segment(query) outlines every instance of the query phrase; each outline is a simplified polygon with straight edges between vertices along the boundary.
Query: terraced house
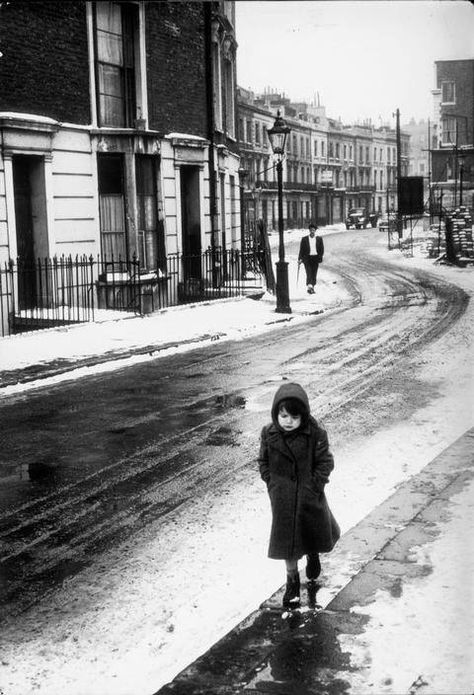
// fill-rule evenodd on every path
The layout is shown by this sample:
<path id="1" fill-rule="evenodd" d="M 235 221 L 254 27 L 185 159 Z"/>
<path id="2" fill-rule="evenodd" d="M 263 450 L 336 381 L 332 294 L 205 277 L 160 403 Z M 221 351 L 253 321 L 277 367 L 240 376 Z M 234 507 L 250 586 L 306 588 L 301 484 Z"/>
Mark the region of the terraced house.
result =
<path id="1" fill-rule="evenodd" d="M 230 254 L 241 250 L 239 167 L 236 137 L 235 63 L 236 49 L 233 2 L 56 2 L 0 3 L 0 243 L 1 287 L 0 320 L 3 333 L 51 324 L 88 318 L 88 313 L 103 309 L 153 310 L 158 307 L 224 293 L 241 281 L 243 263 Z"/>
<path id="2" fill-rule="evenodd" d="M 431 202 L 434 209 L 452 210 L 459 206 L 469 207 L 470 215 L 474 214 L 474 58 L 462 60 L 444 60 L 435 62 L 435 86 L 432 91 L 434 110 L 434 136 L 430 144 L 431 166 Z"/>
<path id="3" fill-rule="evenodd" d="M 288 137 L 284 167 L 284 225 L 288 228 L 304 227 L 313 219 L 320 225 L 343 222 L 350 208 L 361 206 L 381 214 L 396 207 L 397 191 L 396 130 L 388 125 L 375 127 L 371 123 L 348 125 L 327 116 L 325 107 L 316 99 L 314 104 L 294 103 L 284 95 L 271 90 L 258 94 L 238 87 L 239 140 L 243 170 L 246 174 L 244 187 L 245 213 L 250 225 L 255 225 L 260 219 L 267 228 L 277 228 L 277 182 L 266 130 L 272 127 L 277 111 L 281 112 L 291 130 Z M 401 131 L 401 176 L 408 174 L 410 135 Z"/>

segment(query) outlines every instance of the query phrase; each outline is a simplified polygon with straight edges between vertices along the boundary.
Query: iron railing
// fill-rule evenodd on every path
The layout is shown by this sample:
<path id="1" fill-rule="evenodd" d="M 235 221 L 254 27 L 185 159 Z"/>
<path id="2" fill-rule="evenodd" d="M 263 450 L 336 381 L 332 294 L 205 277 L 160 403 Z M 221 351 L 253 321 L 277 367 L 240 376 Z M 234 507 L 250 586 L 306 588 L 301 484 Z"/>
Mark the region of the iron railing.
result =
<path id="1" fill-rule="evenodd" d="M 243 295 L 262 288 L 266 265 L 263 250 L 254 248 L 244 251 L 220 249 L 207 249 L 202 254 L 188 254 L 176 253 L 159 260 L 155 271 L 143 271 L 137 258 L 128 260 L 87 256 L 45 258 L 30 262 L 20 259 L 7 261 L 0 268 L 0 336 L 69 324 L 87 322 L 114 317 L 114 311 L 142 314 L 175 305 Z"/>
<path id="2" fill-rule="evenodd" d="M 140 312 L 139 273 L 139 263 L 137 259 L 127 260 L 110 258 L 106 260 L 83 255 L 74 257 L 70 256 L 39 258 L 31 262 L 21 258 L 15 261 L 11 259 L 0 267 L 0 323 L 2 336 L 22 332 L 96 320 L 99 310 L 128 311 Z"/>
<path id="3" fill-rule="evenodd" d="M 263 287 L 265 274 L 265 266 L 264 251 L 254 248 L 242 252 L 236 249 L 210 248 L 200 254 L 186 254 L 178 253 L 170 254 L 162 262 L 158 262 L 159 269 L 154 278 L 144 284 L 142 291 L 142 305 L 146 313 L 170 306 L 241 296 L 257 291 Z"/>

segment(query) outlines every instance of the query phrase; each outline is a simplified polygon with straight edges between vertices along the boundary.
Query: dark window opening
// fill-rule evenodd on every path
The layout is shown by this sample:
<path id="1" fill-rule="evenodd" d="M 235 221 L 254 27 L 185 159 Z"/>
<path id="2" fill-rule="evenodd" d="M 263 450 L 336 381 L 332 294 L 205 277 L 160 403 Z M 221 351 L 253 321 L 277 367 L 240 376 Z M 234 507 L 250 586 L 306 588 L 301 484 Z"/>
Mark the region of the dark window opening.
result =
<path id="1" fill-rule="evenodd" d="M 122 155 L 112 154 L 99 154 L 98 159 L 98 176 L 101 248 L 102 256 L 107 259 L 114 258 L 127 259 L 128 249 L 124 209 L 124 176 Z"/>

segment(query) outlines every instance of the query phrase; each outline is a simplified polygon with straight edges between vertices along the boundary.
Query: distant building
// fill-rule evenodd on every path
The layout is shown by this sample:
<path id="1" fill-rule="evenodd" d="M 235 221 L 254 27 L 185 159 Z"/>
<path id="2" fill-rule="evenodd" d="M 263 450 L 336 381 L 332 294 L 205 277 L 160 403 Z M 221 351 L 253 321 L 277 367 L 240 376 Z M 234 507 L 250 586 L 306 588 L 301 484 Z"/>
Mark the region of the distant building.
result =
<path id="1" fill-rule="evenodd" d="M 412 118 L 409 123 L 402 125 L 403 131 L 410 134 L 409 166 L 408 171 L 408 176 L 421 176 L 427 179 L 430 171 L 429 160 L 429 152 L 430 146 L 429 142 L 430 134 L 433 135 L 434 128 L 433 125 L 423 119 L 418 122 Z"/>
<path id="2" fill-rule="evenodd" d="M 408 171 L 409 176 L 423 177 L 423 184 L 425 209 L 428 209 L 429 201 L 429 188 L 431 171 L 430 166 L 430 139 L 432 146 L 436 139 L 436 125 L 423 119 L 418 122 L 412 118 L 409 123 L 403 125 L 403 131 L 410 134 L 409 162 Z"/>
<path id="3" fill-rule="evenodd" d="M 461 204 L 466 205 L 474 212 L 474 59 L 435 61 L 435 87 L 432 91 L 434 111 L 435 137 L 431 153 L 432 161 L 432 199 L 435 206 L 441 204 L 444 209 L 452 209 Z"/>
<path id="4" fill-rule="evenodd" d="M 277 225 L 277 186 L 272 152 L 266 131 L 272 128 L 278 109 L 291 129 L 287 144 L 284 166 L 284 226 L 290 228 L 305 227 L 311 219 L 322 225 L 345 221 L 349 208 L 362 206 L 380 213 L 396 207 L 396 131 L 388 126 L 376 128 L 370 122 L 362 125 L 345 125 L 339 120 L 327 117 L 325 107 L 319 103 L 294 103 L 284 95 L 270 89 L 259 95 L 239 87 L 237 94 L 239 126 L 238 135 L 242 169 L 247 173 L 244 186 L 245 214 L 251 225 L 262 219 L 265 226 L 276 229 Z M 402 175 L 407 175 L 409 156 L 409 133 L 402 132 Z"/>

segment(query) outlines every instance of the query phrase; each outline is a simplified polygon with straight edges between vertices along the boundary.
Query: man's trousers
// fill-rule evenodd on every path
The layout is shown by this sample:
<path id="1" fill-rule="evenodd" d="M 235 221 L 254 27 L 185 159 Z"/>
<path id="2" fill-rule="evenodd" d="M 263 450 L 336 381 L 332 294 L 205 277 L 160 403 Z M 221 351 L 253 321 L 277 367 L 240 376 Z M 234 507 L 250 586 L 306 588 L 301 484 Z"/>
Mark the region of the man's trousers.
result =
<path id="1" fill-rule="evenodd" d="M 304 263 L 306 274 L 306 284 L 309 286 L 315 286 L 317 279 L 317 274 L 319 265 L 318 256 L 314 255 L 310 255 L 305 259 Z"/>

